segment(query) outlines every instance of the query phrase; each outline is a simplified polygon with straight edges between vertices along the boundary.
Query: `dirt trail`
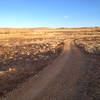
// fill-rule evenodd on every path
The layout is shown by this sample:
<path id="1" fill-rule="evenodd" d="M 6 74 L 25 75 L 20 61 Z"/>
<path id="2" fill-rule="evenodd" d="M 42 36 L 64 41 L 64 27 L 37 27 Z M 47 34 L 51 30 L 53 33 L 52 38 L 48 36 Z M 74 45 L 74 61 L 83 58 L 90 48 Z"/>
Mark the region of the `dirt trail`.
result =
<path id="1" fill-rule="evenodd" d="M 65 45 L 64 50 L 61 56 L 58 57 L 52 64 L 47 67 L 42 71 L 33 77 L 29 79 L 25 83 L 18 87 L 19 88 L 7 94 L 6 98 L 4 98 L 0 99 L 1 100 L 75 100 L 75 96 L 77 92 L 77 87 L 78 89 L 77 83 L 81 76 L 82 77 L 84 73 L 84 71 L 83 70 L 85 65 L 84 56 L 78 49 L 79 48 L 76 48 L 72 42 L 72 40 L 67 40 Z"/>

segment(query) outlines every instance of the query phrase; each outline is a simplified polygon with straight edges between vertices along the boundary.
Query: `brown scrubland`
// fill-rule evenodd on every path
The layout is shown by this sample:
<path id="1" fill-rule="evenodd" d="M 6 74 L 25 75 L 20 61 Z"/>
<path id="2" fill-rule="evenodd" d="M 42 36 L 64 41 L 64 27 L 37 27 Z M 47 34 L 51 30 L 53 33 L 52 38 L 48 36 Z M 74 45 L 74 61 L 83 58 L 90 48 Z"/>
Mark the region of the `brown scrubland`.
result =
<path id="1" fill-rule="evenodd" d="M 64 41 L 67 39 L 73 39 L 75 44 L 86 56 L 90 57 L 91 60 L 92 58 L 94 63 L 93 64 L 92 69 L 89 73 L 88 71 L 88 78 L 86 77 L 87 80 L 89 80 L 90 87 L 88 86 L 87 88 L 89 89 L 86 91 L 91 91 L 89 95 L 93 95 L 94 98 L 98 96 L 100 94 L 100 86 L 99 86 L 100 80 L 100 65 L 99 61 L 100 57 L 100 27 L 90 28 L 48 28 L 42 27 L 44 28 L 31 28 L 29 29 L 25 28 L 21 29 L 15 28 L 1 28 L 0 31 L 0 96 L 4 96 L 5 95 L 10 91 L 11 91 L 16 88 L 17 88 L 18 85 L 23 82 L 28 78 L 35 75 L 36 74 L 40 71 L 44 69 L 47 65 L 51 63 L 60 55 L 63 50 L 64 45 Z"/>

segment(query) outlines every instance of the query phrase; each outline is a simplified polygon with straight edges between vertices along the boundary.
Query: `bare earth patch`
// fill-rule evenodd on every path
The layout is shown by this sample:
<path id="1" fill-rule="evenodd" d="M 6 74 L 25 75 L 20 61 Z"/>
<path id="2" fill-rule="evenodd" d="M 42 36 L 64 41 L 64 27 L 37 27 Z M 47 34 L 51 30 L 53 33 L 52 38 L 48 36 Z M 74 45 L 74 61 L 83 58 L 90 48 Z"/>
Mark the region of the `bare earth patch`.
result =
<path id="1" fill-rule="evenodd" d="M 85 39 L 79 39 L 75 40 L 75 42 L 76 46 L 80 48 L 83 53 L 84 51 L 85 56 L 86 54 L 87 65 L 89 65 L 88 69 L 85 65 L 85 67 L 86 71 L 84 76 L 86 77 L 80 79 L 78 84 L 80 88 L 79 89 L 78 95 L 76 100 L 100 100 L 100 38 L 87 38 Z"/>

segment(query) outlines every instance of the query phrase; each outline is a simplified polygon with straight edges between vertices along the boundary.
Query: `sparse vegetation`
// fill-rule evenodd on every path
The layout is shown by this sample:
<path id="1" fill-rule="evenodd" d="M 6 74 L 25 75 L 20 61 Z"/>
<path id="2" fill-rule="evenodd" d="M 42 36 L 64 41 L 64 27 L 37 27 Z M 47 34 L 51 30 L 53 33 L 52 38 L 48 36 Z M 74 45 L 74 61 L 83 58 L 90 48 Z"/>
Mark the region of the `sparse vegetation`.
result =
<path id="1" fill-rule="evenodd" d="M 39 37 L 39 32 L 35 37 L 31 37 L 32 35 L 29 36 L 28 34 L 24 37 L 17 36 L 17 34 L 8 36 L 3 34 L 4 36 L 4 38 L 1 38 L 0 43 L 1 44 L 0 47 L 0 96 L 2 96 L 6 94 L 8 92 L 17 87 L 18 84 L 23 82 L 24 81 L 28 78 L 35 75 L 37 73 L 49 64 L 58 56 L 59 56 L 63 49 L 64 44 L 63 43 L 63 37 L 61 40 L 60 36 L 58 39 L 52 39 L 54 34 L 50 36 L 47 37 L 49 38 L 45 38 L 45 35 L 41 36 L 41 34 Z M 4 39 L 5 38 L 7 39 Z"/>
<path id="2" fill-rule="evenodd" d="M 84 52 L 88 53 L 89 54 L 95 54 L 99 55 L 100 53 L 100 38 L 98 37 L 92 37 L 94 38 L 89 37 L 91 38 L 87 38 L 77 39 L 75 40 L 75 44 L 80 48 L 84 50 Z"/>
<path id="3" fill-rule="evenodd" d="M 98 56 L 100 55 L 100 38 L 99 40 L 100 31 L 99 33 L 100 28 L 96 28 L 94 29 L 90 28 L 86 28 L 68 29 L 64 28 L 60 29 L 48 29 L 42 28 L 44 29 L 0 29 L 0 96 L 2 96 L 4 95 L 18 86 L 18 84 L 23 82 L 28 78 L 35 75 L 36 74 L 41 70 L 44 68 L 60 55 L 63 49 L 64 44 L 64 40 L 68 39 L 72 39 L 75 40 L 75 43 L 77 47 L 81 48 L 81 50 L 88 54 Z M 94 72 L 91 72 L 91 77 L 94 79 L 92 80 L 91 81 L 89 77 L 89 84 L 93 84 L 93 86 L 99 81 L 99 77 L 95 78 Z M 97 73 L 100 74 L 99 67 L 98 68 L 97 65 L 99 66 L 99 63 L 97 63 L 95 68 L 97 69 Z M 94 88 L 93 87 L 89 85 L 90 90 L 93 91 L 96 86 L 96 88 L 98 87 L 96 84 Z M 93 31 L 93 30 L 96 32 L 95 34 Z M 92 76 L 93 74 L 93 78 Z"/>
<path id="4" fill-rule="evenodd" d="M 57 43 L 55 42 L 56 43 L 51 43 L 35 44 L 31 44 L 20 46 L 14 46 L 10 47 L 8 46 L 0 48 L 1 53 L 0 54 L 0 85 L 1 86 L 0 89 L 0 95 L 4 95 L 5 93 L 11 90 L 17 86 L 18 84 L 19 83 L 24 81 L 29 77 L 34 75 L 45 67 L 60 54 L 63 48 L 63 46 L 62 43 L 58 42 Z M 58 46 L 59 44 L 59 48 Z M 60 46 L 61 44 L 62 46 Z M 5 90 L 6 92 L 4 92 Z M 7 84 L 4 84 L 5 83 Z"/>
<path id="5" fill-rule="evenodd" d="M 91 38 L 87 38 L 77 39 L 76 38 L 75 43 L 77 46 L 78 47 L 86 54 L 87 54 L 87 58 L 90 65 L 87 69 L 86 67 L 87 70 L 85 74 L 87 75 L 83 78 L 85 79 L 82 78 L 82 80 L 85 80 L 83 82 L 79 81 L 81 82 L 81 86 L 80 84 L 81 87 L 79 91 L 81 93 L 87 95 L 89 100 L 99 100 L 100 98 L 100 61 L 99 63 L 100 57 L 100 38 L 98 37 L 99 38 L 95 37 L 93 38 L 89 37 Z"/>

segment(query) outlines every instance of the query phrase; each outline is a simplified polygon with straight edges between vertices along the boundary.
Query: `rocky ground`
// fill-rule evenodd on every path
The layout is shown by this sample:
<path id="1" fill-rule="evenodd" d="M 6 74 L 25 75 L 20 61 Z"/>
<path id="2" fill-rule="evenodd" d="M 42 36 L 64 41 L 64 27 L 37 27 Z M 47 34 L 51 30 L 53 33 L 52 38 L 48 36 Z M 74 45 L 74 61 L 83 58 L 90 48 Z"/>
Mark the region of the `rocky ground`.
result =
<path id="1" fill-rule="evenodd" d="M 28 41 L 25 45 L 24 42 L 21 46 L 21 44 L 14 43 L 10 44 L 0 45 L 0 96 L 3 96 L 8 92 L 12 90 L 17 87 L 18 84 L 23 82 L 24 81 L 29 77 L 35 75 L 37 73 L 53 61 L 56 57 L 60 55 L 60 54 L 63 49 L 64 43 L 61 41 L 52 41 L 48 43 L 49 42 L 41 43 L 32 43 Z M 9 41 L 8 43 L 10 43 Z"/>
<path id="2" fill-rule="evenodd" d="M 100 100 L 100 38 L 88 38 L 86 39 L 79 39 L 75 41 L 75 43 L 81 50 L 86 55 L 86 59 L 88 62 L 89 67 L 88 68 L 85 66 L 86 71 L 84 76 L 86 77 L 80 79 L 78 84 L 79 84 L 80 87 L 79 90 L 77 98 L 77 100 Z M 84 97 L 83 99 L 83 95 L 84 93 Z"/>

